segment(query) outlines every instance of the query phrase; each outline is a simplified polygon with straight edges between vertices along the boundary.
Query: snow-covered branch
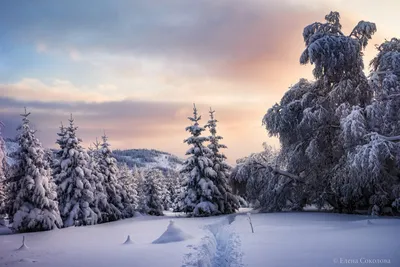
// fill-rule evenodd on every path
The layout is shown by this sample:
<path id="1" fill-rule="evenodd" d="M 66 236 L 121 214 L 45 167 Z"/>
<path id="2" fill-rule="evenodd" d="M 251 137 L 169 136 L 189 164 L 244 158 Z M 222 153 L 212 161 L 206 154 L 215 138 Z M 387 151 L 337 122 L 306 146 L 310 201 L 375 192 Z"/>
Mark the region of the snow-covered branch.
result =
<path id="1" fill-rule="evenodd" d="M 376 136 L 377 136 L 385 140 L 386 141 L 394 142 L 399 141 L 400 141 L 400 135 L 394 136 L 386 136 L 373 132 L 374 133 L 370 133 L 366 135 L 365 136 L 365 137 Z"/>
<path id="2" fill-rule="evenodd" d="M 286 171 L 282 170 L 278 168 L 275 168 L 271 166 L 261 162 L 257 161 L 253 162 L 261 169 L 265 169 L 270 172 L 282 175 L 296 181 L 301 183 L 303 182 L 300 176 L 296 175 Z"/>

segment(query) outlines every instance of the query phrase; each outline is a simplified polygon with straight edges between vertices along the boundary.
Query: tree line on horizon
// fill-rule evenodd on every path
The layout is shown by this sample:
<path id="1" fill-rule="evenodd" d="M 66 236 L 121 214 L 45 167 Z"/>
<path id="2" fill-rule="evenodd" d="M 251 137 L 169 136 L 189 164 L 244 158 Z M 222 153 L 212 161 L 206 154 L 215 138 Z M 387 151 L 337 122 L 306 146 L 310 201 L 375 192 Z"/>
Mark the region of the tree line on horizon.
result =
<path id="1" fill-rule="evenodd" d="M 238 209 L 236 198 L 232 194 L 227 180 L 230 167 L 224 162 L 226 158 L 218 149 L 227 147 L 218 143 L 222 137 L 216 135 L 216 121 L 213 116 L 214 111 L 209 110 L 211 118 L 206 126 L 210 128 L 210 137 L 199 137 L 200 132 L 205 129 L 198 126 L 199 117 L 195 116 L 194 125 L 187 128 L 192 134 L 185 142 L 192 146 L 186 155 L 191 155 L 185 163 L 186 167 L 180 173 L 172 170 L 165 173 L 156 168 L 144 169 L 130 168 L 125 164 L 118 164 L 110 148 L 108 137 L 104 134 L 101 142 L 97 141 L 85 151 L 81 144 L 82 140 L 77 136 L 77 128 L 71 114 L 68 127 L 61 125 L 57 141 L 59 148 L 53 153 L 46 152 L 30 127 L 29 114 L 25 110 L 16 140 L 19 146 L 15 156 L 16 164 L 7 167 L 4 140 L 0 137 L 0 214 L 7 214 L 15 230 L 19 232 L 42 231 L 56 228 L 104 223 L 132 217 L 138 212 L 151 215 L 162 216 L 164 210 L 172 209 L 196 216 L 207 216 L 231 213 Z M 208 147 L 203 146 L 204 141 L 210 141 Z M 204 170 L 208 176 L 203 177 Z"/>

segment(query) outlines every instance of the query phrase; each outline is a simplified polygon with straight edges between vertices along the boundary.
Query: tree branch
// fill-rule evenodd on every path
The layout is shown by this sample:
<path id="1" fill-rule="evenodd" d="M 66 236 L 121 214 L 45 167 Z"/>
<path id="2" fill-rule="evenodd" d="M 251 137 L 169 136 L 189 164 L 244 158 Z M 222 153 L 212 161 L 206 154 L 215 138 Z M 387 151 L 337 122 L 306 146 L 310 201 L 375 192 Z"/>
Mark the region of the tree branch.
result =
<path id="1" fill-rule="evenodd" d="M 381 137 L 388 141 L 394 141 L 392 142 L 399 141 L 400 141 L 400 135 L 396 136 L 387 137 L 387 136 L 380 135 Z"/>
<path id="2" fill-rule="evenodd" d="M 375 132 L 371 133 L 368 134 L 364 136 L 366 136 L 366 137 L 374 135 L 376 135 L 386 140 L 386 141 L 397 142 L 395 141 L 400 141 L 400 135 L 396 136 L 386 136 L 379 134 Z"/>
<path id="3" fill-rule="evenodd" d="M 255 165 L 256 164 L 260 166 L 259 168 L 266 169 L 267 171 L 282 175 L 283 176 L 287 177 L 297 182 L 304 183 L 304 182 L 299 176 L 288 172 L 277 168 L 271 167 L 271 166 L 264 163 L 258 162 L 260 161 L 255 161 Z"/>

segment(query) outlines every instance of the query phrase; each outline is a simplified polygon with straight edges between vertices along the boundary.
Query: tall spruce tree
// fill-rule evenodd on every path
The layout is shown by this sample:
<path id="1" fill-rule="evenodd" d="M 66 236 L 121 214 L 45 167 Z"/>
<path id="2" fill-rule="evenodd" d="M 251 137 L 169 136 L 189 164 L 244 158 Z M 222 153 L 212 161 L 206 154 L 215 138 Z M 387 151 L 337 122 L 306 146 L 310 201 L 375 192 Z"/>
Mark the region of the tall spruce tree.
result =
<path id="1" fill-rule="evenodd" d="M 55 180 L 58 187 L 58 196 L 60 213 L 65 227 L 76 225 L 91 225 L 97 223 L 98 217 L 93 209 L 94 205 L 94 192 L 92 174 L 89 165 L 89 156 L 80 144 L 83 141 L 76 136 L 77 128 L 71 115 L 68 126 L 65 131 L 65 135 L 60 147 L 61 148 L 58 162 L 59 166 L 55 167 L 60 169 L 60 172 L 55 175 Z"/>
<path id="2" fill-rule="evenodd" d="M 55 143 L 59 145 L 59 149 L 55 154 L 55 155 L 52 160 L 52 168 L 53 174 L 52 172 L 53 177 L 56 177 L 61 171 L 61 166 L 60 161 L 64 152 L 65 147 L 68 140 L 66 129 L 63 124 L 61 121 L 60 131 L 58 134 L 57 132 L 58 138 Z"/>
<path id="3" fill-rule="evenodd" d="M 217 175 L 212 179 L 214 184 L 218 190 L 218 194 L 213 194 L 213 203 L 217 204 L 218 211 L 223 214 L 234 213 L 239 207 L 239 203 L 237 198 L 232 194 L 232 190 L 228 182 L 228 179 L 230 175 L 231 166 L 226 163 L 226 157 L 220 150 L 228 147 L 218 142 L 224 138 L 221 136 L 217 135 L 217 131 L 216 129 L 218 121 L 214 118 L 215 111 L 210 108 L 209 115 L 210 113 L 210 119 L 205 127 L 205 128 L 209 128 L 210 133 L 209 140 L 208 148 L 210 149 L 211 155 L 210 157 L 213 163 L 213 168 Z"/>
<path id="4" fill-rule="evenodd" d="M 222 195 L 214 184 L 213 181 L 218 175 L 213 168 L 213 162 L 210 158 L 211 150 L 202 144 L 210 139 L 207 137 L 201 136 L 201 134 L 205 129 L 198 124 L 201 119 L 198 115 L 196 106 L 194 104 L 193 111 L 193 117 L 188 118 L 193 124 L 185 129 L 190 132 L 191 136 L 183 141 L 191 146 L 185 154 L 190 156 L 187 158 L 181 171 L 185 178 L 183 186 L 185 187 L 181 197 L 182 201 L 180 205 L 185 213 L 193 213 L 194 216 L 207 216 L 219 214 L 218 204 L 214 202 L 215 197 Z"/>
<path id="5" fill-rule="evenodd" d="M 107 201 L 111 208 L 108 212 L 108 216 L 107 221 L 113 221 L 118 220 L 124 218 L 126 214 L 124 214 L 125 207 L 123 203 L 122 194 L 122 188 L 118 180 L 118 168 L 116 160 L 112 155 L 112 152 L 110 148 L 110 144 L 108 142 L 108 138 L 105 134 L 102 138 L 102 142 L 100 150 L 99 159 L 99 165 L 100 171 L 104 179 L 103 184 L 107 197 Z"/>
<path id="6" fill-rule="evenodd" d="M 98 217 L 98 223 L 102 223 L 110 221 L 111 214 L 113 214 L 113 207 L 108 203 L 107 196 L 104 184 L 104 176 L 101 172 L 99 162 L 101 157 L 101 153 L 100 149 L 101 145 L 96 138 L 96 142 L 92 144 L 94 144 L 95 148 L 89 147 L 88 152 L 89 158 L 89 165 L 91 172 L 91 176 L 92 186 L 94 194 L 94 205 L 93 209 Z"/>
<path id="7" fill-rule="evenodd" d="M 19 232 L 27 232 L 51 230 L 62 226 L 62 222 L 58 208 L 56 199 L 57 197 L 51 176 L 51 170 L 49 164 L 45 159 L 45 153 L 40 142 L 35 136 L 35 131 L 30 128 L 28 117 L 31 113 L 27 113 L 25 108 L 25 112 L 22 116 L 22 124 L 18 129 L 19 132 L 17 137 L 19 148 L 16 154 L 17 166 L 13 169 L 12 176 L 8 178 L 8 189 L 6 210 L 13 222 L 13 228 Z"/>

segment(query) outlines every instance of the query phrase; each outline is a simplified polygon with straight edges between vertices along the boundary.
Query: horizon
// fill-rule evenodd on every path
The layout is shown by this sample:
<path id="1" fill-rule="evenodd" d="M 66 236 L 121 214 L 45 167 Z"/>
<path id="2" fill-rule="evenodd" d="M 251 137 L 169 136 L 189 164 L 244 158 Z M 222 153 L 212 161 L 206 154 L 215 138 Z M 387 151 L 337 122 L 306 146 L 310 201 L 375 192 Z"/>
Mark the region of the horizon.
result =
<path id="1" fill-rule="evenodd" d="M 192 106 L 195 102 L 202 119 L 200 125 L 207 124 L 209 107 L 216 111 L 217 133 L 224 137 L 222 143 L 229 147 L 222 152 L 228 157 L 228 163 L 235 163 L 237 159 L 262 150 L 262 143 L 266 142 L 275 147 L 279 146 L 278 138 L 270 138 L 261 121 L 267 110 L 282 97 L 289 87 L 301 78 L 313 79 L 311 65 L 301 66 L 298 60 L 305 47 L 301 35 L 304 27 L 316 21 L 321 21 L 331 10 L 340 12 L 344 32 L 348 34 L 360 19 L 376 23 L 378 30 L 367 47 L 364 58 L 365 71 L 368 71 L 368 62 L 377 54 L 374 45 L 396 36 L 396 26 L 400 19 L 396 15 L 400 2 L 387 1 L 393 8 L 384 12 L 375 12 L 386 7 L 377 2 L 361 5 L 362 1 L 331 1 L 328 5 L 324 1 L 310 0 L 301 2 L 288 0 L 277 3 L 273 1 L 221 1 L 217 3 L 210 1 L 191 3 L 181 0 L 167 1 L 160 4 L 155 1 L 100 1 L 83 3 L 76 1 L 57 3 L 39 0 L 34 7 L 7 2 L 0 11 L 0 29 L 4 34 L 0 36 L 0 120 L 6 125 L 2 132 L 6 138 L 14 138 L 25 105 L 32 114 L 29 119 L 37 131 L 37 136 L 45 148 L 57 148 L 55 143 L 61 120 L 66 124 L 71 112 L 78 127 L 78 134 L 86 148 L 106 130 L 112 149 L 156 149 L 184 158 L 188 146 L 182 141 L 190 135 L 184 129 L 192 123 L 186 118 L 192 115 Z M 246 140 L 246 146 L 241 145 L 241 140 Z M 87 15 L 83 9 L 91 9 Z"/>

